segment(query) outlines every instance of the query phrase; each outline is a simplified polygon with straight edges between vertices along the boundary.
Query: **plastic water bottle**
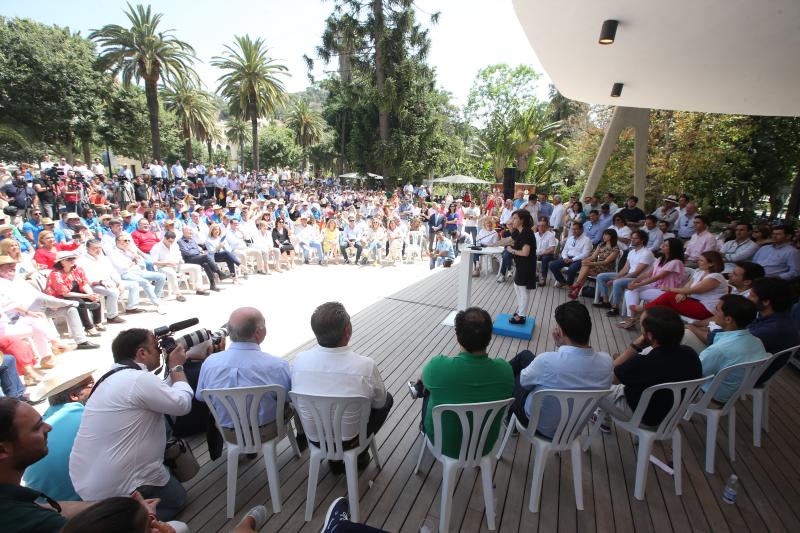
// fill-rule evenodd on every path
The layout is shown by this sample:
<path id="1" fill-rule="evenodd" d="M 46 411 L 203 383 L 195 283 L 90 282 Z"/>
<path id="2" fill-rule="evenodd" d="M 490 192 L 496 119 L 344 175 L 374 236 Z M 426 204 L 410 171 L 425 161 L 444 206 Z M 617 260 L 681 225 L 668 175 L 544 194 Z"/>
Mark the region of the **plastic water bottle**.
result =
<path id="1" fill-rule="evenodd" d="M 737 495 L 738 477 L 733 473 L 729 478 L 723 492 L 722 499 L 725 503 L 730 504 L 735 504 Z"/>

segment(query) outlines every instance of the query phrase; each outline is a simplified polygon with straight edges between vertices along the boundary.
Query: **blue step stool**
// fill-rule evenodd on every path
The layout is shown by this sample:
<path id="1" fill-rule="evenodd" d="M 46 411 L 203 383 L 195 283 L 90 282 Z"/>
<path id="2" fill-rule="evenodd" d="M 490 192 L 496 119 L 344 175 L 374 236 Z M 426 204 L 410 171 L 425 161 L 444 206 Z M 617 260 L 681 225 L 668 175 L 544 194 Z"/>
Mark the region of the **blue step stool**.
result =
<path id="1" fill-rule="evenodd" d="M 513 324 L 509 323 L 509 319 L 513 318 L 513 314 L 500 314 L 495 321 L 493 325 L 493 333 L 499 335 L 506 336 L 528 340 L 532 339 L 532 335 L 535 325 L 535 319 L 529 315 L 524 324 Z"/>

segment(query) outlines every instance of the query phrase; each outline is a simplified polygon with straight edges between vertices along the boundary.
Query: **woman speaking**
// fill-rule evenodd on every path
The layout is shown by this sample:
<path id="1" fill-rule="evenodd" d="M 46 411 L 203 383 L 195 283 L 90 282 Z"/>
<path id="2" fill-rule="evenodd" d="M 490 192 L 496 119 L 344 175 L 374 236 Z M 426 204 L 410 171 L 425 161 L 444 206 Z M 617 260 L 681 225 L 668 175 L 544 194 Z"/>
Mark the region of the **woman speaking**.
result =
<path id="1" fill-rule="evenodd" d="M 504 245 L 506 250 L 512 257 L 515 264 L 514 285 L 517 303 L 517 311 L 508 322 L 512 324 L 525 324 L 528 304 L 530 295 L 529 291 L 536 288 L 536 278 L 535 257 L 536 243 L 533 228 L 533 219 L 529 211 L 521 208 L 512 213 L 510 222 L 512 229 L 512 236 L 499 240 L 498 245 Z"/>

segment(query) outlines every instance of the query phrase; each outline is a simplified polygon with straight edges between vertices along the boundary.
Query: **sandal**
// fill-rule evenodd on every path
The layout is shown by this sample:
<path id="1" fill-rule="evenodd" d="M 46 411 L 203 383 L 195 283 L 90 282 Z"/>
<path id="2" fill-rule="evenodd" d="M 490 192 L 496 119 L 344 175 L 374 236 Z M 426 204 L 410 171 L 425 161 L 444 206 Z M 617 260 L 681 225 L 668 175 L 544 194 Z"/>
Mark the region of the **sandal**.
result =
<path id="1" fill-rule="evenodd" d="M 632 329 L 636 326 L 636 321 L 634 320 L 623 320 L 614 325 L 622 329 Z"/>
<path id="2" fill-rule="evenodd" d="M 582 285 L 572 285 L 570 288 L 568 295 L 570 299 L 575 300 L 580 294 L 581 288 L 582 290 Z"/>

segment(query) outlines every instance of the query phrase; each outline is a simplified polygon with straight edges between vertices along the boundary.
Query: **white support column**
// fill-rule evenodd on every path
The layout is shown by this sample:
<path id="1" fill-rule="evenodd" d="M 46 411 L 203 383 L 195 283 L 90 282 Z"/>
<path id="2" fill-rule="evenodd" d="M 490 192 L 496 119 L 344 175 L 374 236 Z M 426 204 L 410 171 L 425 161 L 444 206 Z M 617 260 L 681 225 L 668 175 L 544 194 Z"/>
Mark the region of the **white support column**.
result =
<path id="1" fill-rule="evenodd" d="M 643 108 L 634 108 L 618 106 L 614 110 L 611 120 L 608 125 L 585 187 L 581 197 L 593 195 L 596 191 L 610 157 L 617 143 L 619 136 L 623 130 L 629 127 L 634 129 L 635 133 L 634 168 L 634 194 L 639 197 L 639 204 L 643 205 L 645 192 L 650 110 Z"/>

